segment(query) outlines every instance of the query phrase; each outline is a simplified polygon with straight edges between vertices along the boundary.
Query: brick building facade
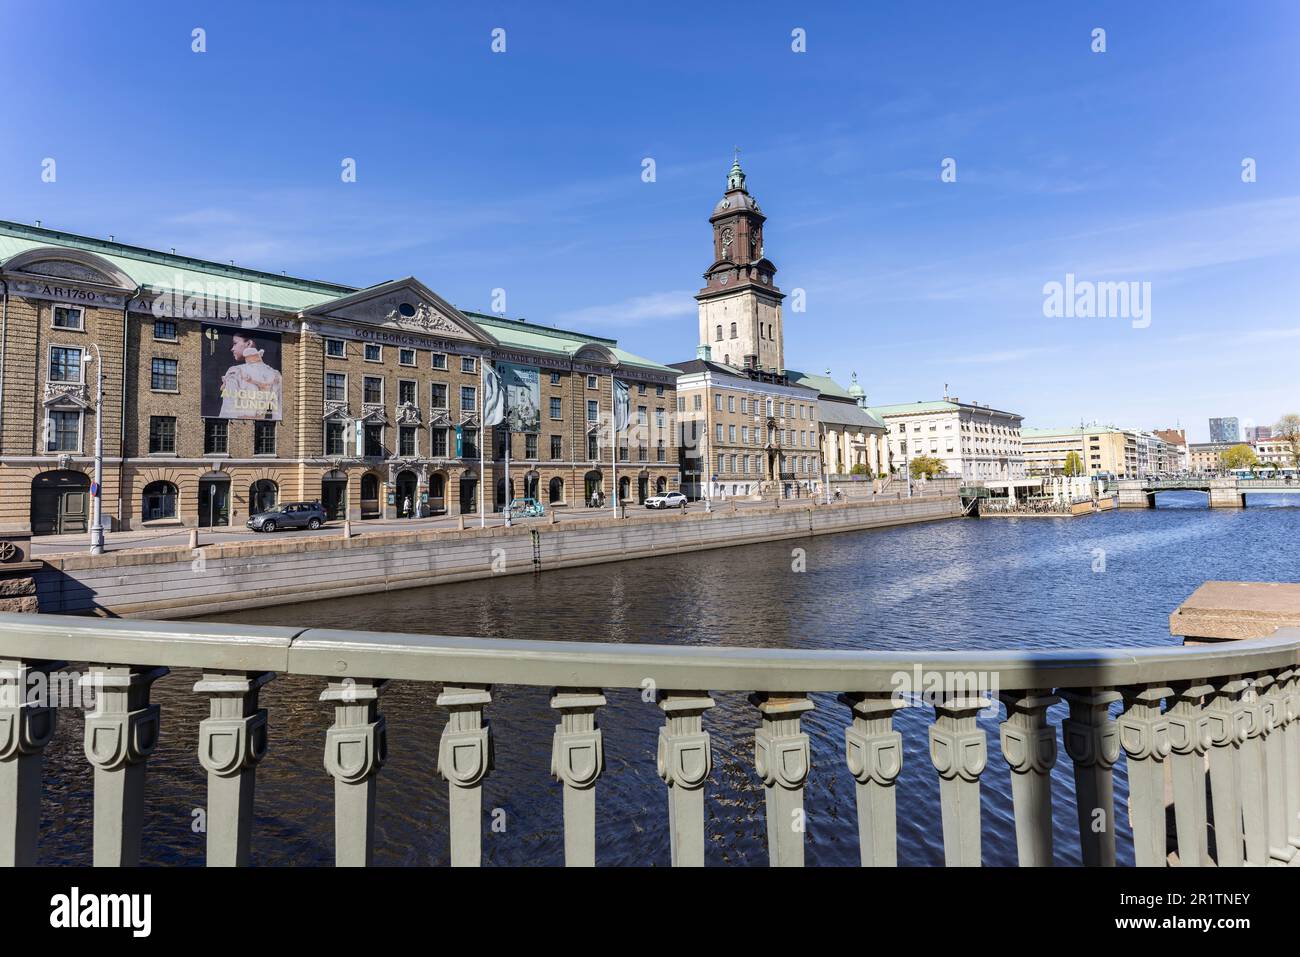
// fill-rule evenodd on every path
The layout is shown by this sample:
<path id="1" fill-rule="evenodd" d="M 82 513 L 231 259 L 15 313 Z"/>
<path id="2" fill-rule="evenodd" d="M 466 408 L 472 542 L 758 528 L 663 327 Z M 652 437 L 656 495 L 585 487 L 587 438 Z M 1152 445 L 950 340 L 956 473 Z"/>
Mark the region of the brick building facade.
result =
<path id="1" fill-rule="evenodd" d="M 478 514 L 480 471 L 479 443 L 483 362 L 520 368 L 536 390 L 535 432 L 511 434 L 510 489 L 506 489 L 504 429 L 488 429 L 486 507 L 499 509 L 510 497 L 532 497 L 563 508 L 584 505 L 595 488 L 612 495 L 615 469 L 622 500 L 633 502 L 680 485 L 674 423 L 676 371 L 620 350 L 614 340 L 458 310 L 412 277 L 364 289 L 296 279 L 11 223 L 0 223 L 0 395 L 0 534 L 76 532 L 88 526 L 97 415 L 103 418 L 103 521 L 111 529 L 180 525 L 242 525 L 250 515 L 280 501 L 320 499 L 335 517 L 358 520 L 407 514 Z M 610 423 L 614 379 L 628 384 L 632 421 L 611 443 Z"/>

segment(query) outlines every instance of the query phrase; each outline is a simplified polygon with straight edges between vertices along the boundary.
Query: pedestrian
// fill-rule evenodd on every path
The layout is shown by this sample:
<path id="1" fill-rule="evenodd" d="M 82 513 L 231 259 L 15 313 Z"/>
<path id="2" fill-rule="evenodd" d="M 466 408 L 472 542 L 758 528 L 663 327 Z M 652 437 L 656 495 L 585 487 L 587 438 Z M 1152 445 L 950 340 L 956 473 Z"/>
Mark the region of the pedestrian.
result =
<path id="1" fill-rule="evenodd" d="M 412 501 L 410 496 L 406 496 L 403 501 L 403 516 L 409 518 L 412 514 Z"/>

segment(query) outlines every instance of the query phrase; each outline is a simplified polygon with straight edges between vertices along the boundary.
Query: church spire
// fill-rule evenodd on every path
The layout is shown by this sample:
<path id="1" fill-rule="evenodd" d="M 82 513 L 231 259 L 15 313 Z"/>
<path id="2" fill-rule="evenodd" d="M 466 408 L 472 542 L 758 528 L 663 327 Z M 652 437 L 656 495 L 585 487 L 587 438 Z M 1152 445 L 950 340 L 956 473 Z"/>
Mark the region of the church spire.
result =
<path id="1" fill-rule="evenodd" d="M 732 166 L 728 173 L 727 182 L 727 191 L 740 190 L 745 190 L 746 177 L 739 161 L 740 149 L 738 146 L 734 148 L 734 157 Z"/>

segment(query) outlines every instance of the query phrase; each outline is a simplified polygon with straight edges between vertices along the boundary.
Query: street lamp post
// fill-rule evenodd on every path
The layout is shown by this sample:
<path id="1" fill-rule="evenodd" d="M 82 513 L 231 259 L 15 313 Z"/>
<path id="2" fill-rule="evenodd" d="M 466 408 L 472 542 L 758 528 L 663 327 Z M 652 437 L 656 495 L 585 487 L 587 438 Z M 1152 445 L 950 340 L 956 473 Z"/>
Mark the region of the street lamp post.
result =
<path id="1" fill-rule="evenodd" d="M 90 532 L 90 554 L 99 555 L 104 553 L 104 531 L 102 521 L 103 436 L 103 366 L 98 344 L 91 344 L 94 351 L 93 360 L 96 374 L 95 397 L 95 418 L 96 428 L 94 466 L 94 478 L 92 488 L 92 522 Z"/>

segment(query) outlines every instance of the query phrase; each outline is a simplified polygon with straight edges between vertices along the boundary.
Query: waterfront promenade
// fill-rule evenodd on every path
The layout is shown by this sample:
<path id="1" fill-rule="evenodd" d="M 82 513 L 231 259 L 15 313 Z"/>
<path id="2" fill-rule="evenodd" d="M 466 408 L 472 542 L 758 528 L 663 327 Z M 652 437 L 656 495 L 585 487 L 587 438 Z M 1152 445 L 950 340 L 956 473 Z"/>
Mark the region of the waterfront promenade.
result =
<path id="1" fill-rule="evenodd" d="M 825 505 L 807 499 L 729 507 L 653 512 L 641 509 L 623 519 L 597 510 L 562 521 L 536 519 L 481 529 L 475 526 L 374 531 L 345 539 L 339 534 L 286 532 L 222 544 L 125 549 L 96 556 L 83 554 L 47 555 L 32 576 L 41 612 L 158 618 L 202 614 L 357 594 L 371 594 L 451 582 L 732 547 L 740 545 L 959 517 L 962 509 L 956 494 L 939 493 L 908 498 L 885 495 Z"/>

